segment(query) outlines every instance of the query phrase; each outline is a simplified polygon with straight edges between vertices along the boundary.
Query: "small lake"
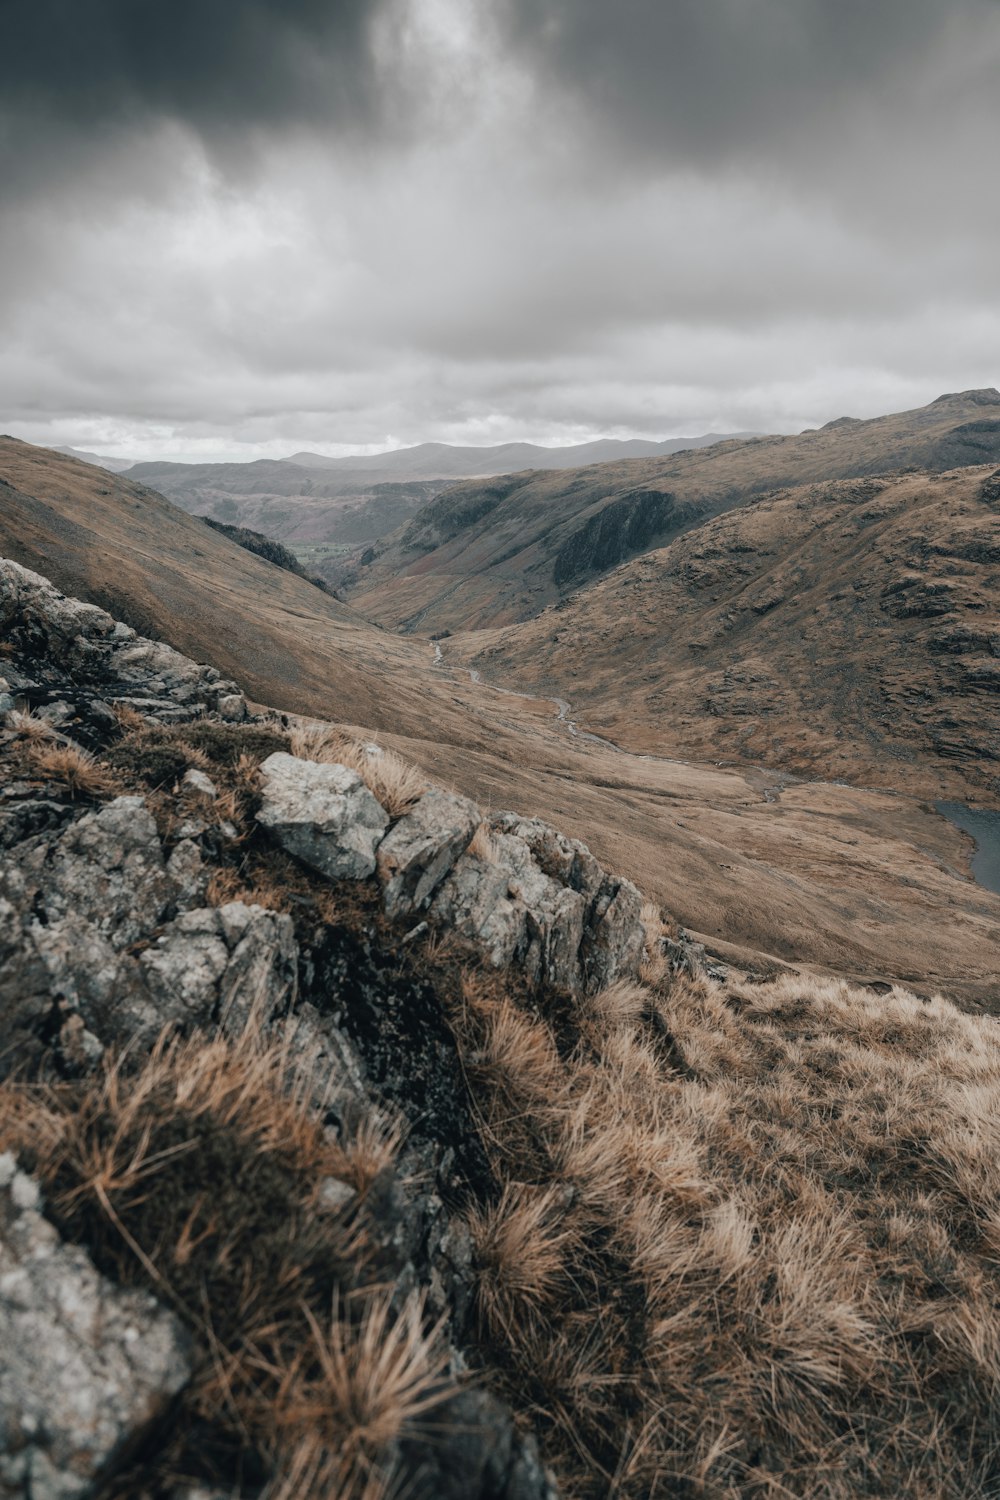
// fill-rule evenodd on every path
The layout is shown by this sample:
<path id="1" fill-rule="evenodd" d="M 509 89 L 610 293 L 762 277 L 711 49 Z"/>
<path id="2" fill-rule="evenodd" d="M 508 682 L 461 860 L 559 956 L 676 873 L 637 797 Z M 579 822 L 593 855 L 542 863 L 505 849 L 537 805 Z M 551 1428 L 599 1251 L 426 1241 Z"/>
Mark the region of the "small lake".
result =
<path id="1" fill-rule="evenodd" d="M 973 809 L 959 802 L 937 802 L 936 809 L 956 826 L 974 839 L 976 847 L 971 859 L 971 870 L 978 884 L 996 894 L 1000 894 L 1000 811 Z"/>

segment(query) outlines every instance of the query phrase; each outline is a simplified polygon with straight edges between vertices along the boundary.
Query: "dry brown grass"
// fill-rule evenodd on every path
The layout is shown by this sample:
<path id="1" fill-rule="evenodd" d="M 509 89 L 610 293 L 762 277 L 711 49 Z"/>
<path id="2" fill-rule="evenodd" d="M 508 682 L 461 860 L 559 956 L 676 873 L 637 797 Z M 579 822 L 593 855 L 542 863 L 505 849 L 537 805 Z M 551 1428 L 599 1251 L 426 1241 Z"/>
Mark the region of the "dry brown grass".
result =
<path id="1" fill-rule="evenodd" d="M 40 718 L 33 712 L 14 712 L 8 722 L 18 740 L 30 743 L 41 743 L 50 742 L 58 738 L 53 726 L 46 720 Z"/>
<path id="2" fill-rule="evenodd" d="M 71 744 L 31 742 L 27 758 L 32 773 L 43 780 L 56 782 L 67 789 L 71 796 L 95 797 L 112 790 L 115 785 L 115 778 L 108 767 L 100 763 L 89 752 Z"/>
<path id="3" fill-rule="evenodd" d="M 422 772 L 395 752 L 371 742 L 362 742 L 327 724 L 303 722 L 292 729 L 289 738 L 292 753 L 306 760 L 344 765 L 356 771 L 391 817 L 396 818 L 406 813 L 427 789 L 428 783 Z"/>
<path id="4" fill-rule="evenodd" d="M 583 1496 L 817 1497 L 821 1500 L 907 1495 L 923 1500 L 986 1500 L 1000 1491 L 1000 1025 L 896 990 L 887 996 L 795 976 L 764 985 L 719 985 L 684 979 L 647 987 L 617 985 L 589 1003 L 574 1029 L 561 1008 L 547 1019 L 473 981 L 453 1017 L 502 1193 L 469 1220 L 478 1256 L 480 1311 L 492 1369 L 511 1401 L 536 1422 L 568 1493 Z"/>
<path id="5" fill-rule="evenodd" d="M 478 826 L 465 852 L 479 859 L 485 863 L 497 863 L 498 851 L 488 822 L 483 821 Z"/>
<path id="6" fill-rule="evenodd" d="M 364 1121 L 343 1141 L 334 1140 L 314 1102 L 323 1091 L 311 1057 L 294 1046 L 291 1036 L 272 1042 L 253 1023 L 240 1038 L 163 1038 L 135 1073 L 110 1059 L 91 1080 L 73 1086 L 37 1087 L 8 1083 L 0 1087 L 0 1146 L 17 1150 L 39 1176 L 63 1232 L 87 1245 L 100 1267 L 120 1281 L 147 1286 L 181 1315 L 194 1334 L 197 1366 L 161 1462 L 166 1473 L 185 1461 L 185 1442 L 208 1426 L 218 1453 L 256 1448 L 275 1476 L 268 1494 L 312 1500 L 369 1500 L 387 1492 L 397 1438 L 417 1431 L 426 1413 L 447 1394 L 444 1346 L 416 1296 L 396 1308 L 387 1288 L 370 1285 L 368 1226 L 363 1199 L 346 1216 L 317 1208 L 315 1185 L 324 1176 L 351 1177 L 359 1190 L 392 1160 L 400 1139 L 381 1118 Z M 118 1495 L 138 1493 L 125 1474 Z"/>
<path id="7" fill-rule="evenodd" d="M 132 705 L 124 701 L 112 701 L 110 706 L 119 725 L 123 732 L 133 734 L 141 732 L 146 726 L 146 720 Z"/>

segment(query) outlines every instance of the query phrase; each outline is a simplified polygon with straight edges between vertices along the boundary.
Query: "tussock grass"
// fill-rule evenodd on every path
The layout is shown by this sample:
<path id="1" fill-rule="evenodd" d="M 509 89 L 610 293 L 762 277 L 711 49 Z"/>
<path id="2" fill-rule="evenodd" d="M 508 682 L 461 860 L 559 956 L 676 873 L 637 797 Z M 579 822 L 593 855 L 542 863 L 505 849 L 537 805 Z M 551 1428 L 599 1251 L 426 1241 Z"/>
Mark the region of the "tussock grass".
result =
<path id="1" fill-rule="evenodd" d="M 479 1312 L 488 1366 L 511 1402 L 536 1424 L 568 1494 L 576 1496 L 818 1497 L 829 1500 L 906 1494 L 922 1500 L 986 1500 L 1000 1489 L 1000 1025 L 897 989 L 885 997 L 838 982 L 787 976 L 764 986 L 662 978 L 653 986 L 615 985 L 583 1006 L 569 1025 L 565 1008 L 529 1012 L 472 975 L 452 1019 L 476 1095 L 485 1145 L 501 1185 L 498 1197 L 468 1219 L 477 1255 Z"/>
<path id="2" fill-rule="evenodd" d="M 36 744 L 51 742 L 59 738 L 54 728 L 47 720 L 40 718 L 33 712 L 16 712 L 10 715 L 9 724 L 18 740 Z"/>
<path id="3" fill-rule="evenodd" d="M 57 782 L 67 790 L 72 797 L 95 797 L 110 791 L 115 785 L 115 778 L 107 766 L 97 761 L 91 753 L 72 744 L 48 743 L 43 740 L 30 742 L 27 761 L 32 774 L 44 780 Z"/>
<path id="4" fill-rule="evenodd" d="M 289 735 L 291 752 L 301 758 L 318 762 L 344 765 L 356 771 L 391 817 L 397 818 L 406 813 L 427 789 L 428 783 L 422 772 L 395 752 L 370 742 L 362 742 L 327 724 L 306 722 L 294 726 Z"/>
<path id="5" fill-rule="evenodd" d="M 249 1444 L 275 1498 L 367 1500 L 387 1494 L 399 1438 L 412 1435 L 448 1390 L 445 1347 L 419 1297 L 393 1298 L 392 1289 L 378 1285 L 364 1195 L 373 1178 L 395 1159 L 401 1135 L 380 1117 L 363 1120 L 342 1141 L 333 1137 L 315 1103 L 324 1090 L 312 1056 L 295 1046 L 293 1035 L 272 1042 L 253 1023 L 239 1039 L 196 1035 L 185 1040 L 165 1035 L 135 1072 L 114 1058 L 82 1084 L 43 1086 L 7 1083 L 0 1087 L 0 1146 L 15 1149 L 43 1182 L 51 1209 L 66 1235 L 87 1245 L 101 1269 L 123 1283 L 145 1285 L 185 1320 L 194 1335 L 197 1364 L 170 1442 L 159 1460 L 163 1472 L 186 1472 L 209 1432 L 211 1453 L 222 1466 L 246 1464 Z M 316 1183 L 328 1175 L 351 1181 L 360 1196 L 351 1211 L 325 1212 L 316 1200 Z M 149 1468 L 119 1480 L 119 1496 L 146 1491 Z"/>

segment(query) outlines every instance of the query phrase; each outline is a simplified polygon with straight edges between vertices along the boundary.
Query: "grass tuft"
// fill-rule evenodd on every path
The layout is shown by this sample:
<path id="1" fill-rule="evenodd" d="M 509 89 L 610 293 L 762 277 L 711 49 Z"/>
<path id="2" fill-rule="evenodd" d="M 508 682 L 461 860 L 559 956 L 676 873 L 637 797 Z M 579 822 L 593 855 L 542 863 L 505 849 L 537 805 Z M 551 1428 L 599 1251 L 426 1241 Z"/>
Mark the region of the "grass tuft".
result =
<path id="1" fill-rule="evenodd" d="M 391 817 L 398 818 L 408 811 L 427 789 L 428 783 L 423 773 L 392 750 L 381 747 L 372 742 L 361 742 L 328 725 L 303 723 L 292 729 L 289 738 L 292 753 L 306 760 L 344 765 L 356 771 Z"/>
<path id="2" fill-rule="evenodd" d="M 65 787 L 72 797 L 96 797 L 113 789 L 116 781 L 108 767 L 98 762 L 89 752 L 71 744 L 32 742 L 28 754 L 28 762 L 33 774 L 47 781 L 54 781 Z"/>

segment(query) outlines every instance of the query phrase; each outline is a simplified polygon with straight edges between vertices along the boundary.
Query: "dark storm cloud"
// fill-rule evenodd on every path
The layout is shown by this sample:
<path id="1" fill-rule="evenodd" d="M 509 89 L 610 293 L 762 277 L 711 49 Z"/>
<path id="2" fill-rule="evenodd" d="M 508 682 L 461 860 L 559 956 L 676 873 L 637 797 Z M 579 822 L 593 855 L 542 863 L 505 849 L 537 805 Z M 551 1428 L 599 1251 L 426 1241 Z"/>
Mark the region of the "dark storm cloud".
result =
<path id="1" fill-rule="evenodd" d="M 62 148 L 77 158 L 82 147 L 97 151 L 123 130 L 138 131 L 165 119 L 191 128 L 208 144 L 231 145 L 244 132 L 264 133 L 299 124 L 371 125 L 375 115 L 373 27 L 384 6 L 375 0 L 0 0 L 0 159 L 13 178 L 32 178 L 58 167 Z"/>
<path id="2" fill-rule="evenodd" d="M 542 67 L 555 84 L 569 89 L 614 140 L 626 139 L 632 150 L 708 164 L 722 159 L 796 148 L 796 131 L 813 120 L 820 131 L 844 118 L 854 99 L 871 96 L 883 77 L 899 74 L 912 61 L 930 53 L 960 21 L 997 22 L 998 0 L 661 0 L 501 0 L 507 39 L 535 69 Z"/>

